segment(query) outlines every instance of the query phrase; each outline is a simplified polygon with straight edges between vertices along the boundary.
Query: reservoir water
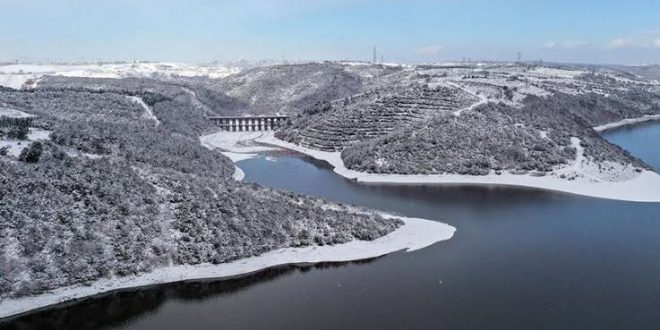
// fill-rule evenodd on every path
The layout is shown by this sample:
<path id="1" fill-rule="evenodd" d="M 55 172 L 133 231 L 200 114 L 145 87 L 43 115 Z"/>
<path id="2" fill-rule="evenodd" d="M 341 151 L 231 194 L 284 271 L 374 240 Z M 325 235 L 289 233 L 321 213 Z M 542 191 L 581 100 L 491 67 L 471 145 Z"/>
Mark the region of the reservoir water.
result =
<path id="1" fill-rule="evenodd" d="M 369 261 L 340 264 L 325 264 L 309 267 L 281 267 L 234 280 L 179 283 L 110 294 L 31 314 L 0 324 L 0 328 L 195 329 L 660 329 L 660 203 L 640 203 L 605 200 L 532 189 L 458 185 L 428 186 L 363 185 L 344 179 L 327 168 L 293 154 L 282 153 L 239 162 L 248 182 L 402 214 L 441 221 L 455 226 L 458 230 L 452 239 L 412 253 L 396 253 Z M 648 123 L 604 133 L 607 138 L 644 160 L 656 169 L 660 169 L 660 123 Z"/>

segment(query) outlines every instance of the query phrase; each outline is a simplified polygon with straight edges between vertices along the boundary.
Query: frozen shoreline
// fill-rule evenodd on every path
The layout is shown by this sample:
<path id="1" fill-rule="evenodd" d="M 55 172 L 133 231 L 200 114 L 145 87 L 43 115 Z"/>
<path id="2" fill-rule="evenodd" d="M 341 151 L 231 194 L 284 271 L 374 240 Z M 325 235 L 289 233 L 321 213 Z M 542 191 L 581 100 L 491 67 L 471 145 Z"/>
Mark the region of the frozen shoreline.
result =
<path id="1" fill-rule="evenodd" d="M 235 170 L 232 176 L 232 178 L 236 181 L 242 181 L 245 177 L 245 173 L 237 166 L 235 166 Z"/>
<path id="2" fill-rule="evenodd" d="M 0 300 L 0 319 L 62 303 L 114 291 L 190 280 L 219 279 L 244 275 L 279 266 L 298 264 L 311 264 L 323 262 L 344 262 L 375 258 L 398 251 L 414 251 L 451 238 L 456 229 L 449 225 L 439 222 L 415 218 L 408 218 L 379 213 L 388 218 L 395 217 L 403 220 L 405 224 L 389 234 L 371 241 L 354 240 L 347 243 L 328 246 L 312 246 L 300 248 L 284 248 L 271 251 L 255 257 L 245 258 L 229 263 L 219 264 L 182 265 L 156 269 L 152 272 L 140 275 L 98 280 L 87 286 L 80 285 L 56 289 L 36 296 Z"/>
<path id="3" fill-rule="evenodd" d="M 344 262 L 368 259 L 382 256 L 399 251 L 414 251 L 451 238 L 456 230 L 454 227 L 437 221 L 391 215 L 383 212 L 377 212 L 385 218 L 398 218 L 404 221 L 403 225 L 387 235 L 378 238 L 372 241 L 355 240 L 342 244 L 296 248 L 281 248 L 254 257 L 244 258 L 229 263 L 217 264 L 182 265 L 158 268 L 151 272 L 133 276 L 98 279 L 90 285 L 78 285 L 60 288 L 34 296 L 0 300 L 0 319 L 33 311 L 62 303 L 116 291 L 191 280 L 220 279 L 246 275 L 274 267 L 301 264 L 313 264 L 323 262 Z M 257 154 L 226 151 L 222 153 L 231 158 L 234 162 L 254 157 Z M 245 174 L 237 166 L 234 179 L 241 180 Z M 199 140 L 206 148 L 215 149 L 215 145 L 207 143 L 204 136 Z M 244 146 L 254 152 L 258 147 Z M 262 148 L 259 150 L 272 150 L 272 148 Z"/>
<path id="4" fill-rule="evenodd" d="M 617 122 L 609 123 L 604 125 L 593 127 L 594 131 L 601 132 L 611 129 L 618 128 L 624 126 L 631 125 L 648 121 L 660 120 L 660 114 L 656 115 L 647 115 L 639 118 L 625 119 Z"/>
<path id="5" fill-rule="evenodd" d="M 595 182 L 580 178 L 573 181 L 552 176 L 537 177 L 529 175 L 517 175 L 508 173 L 474 176 L 453 174 L 443 175 L 408 175 L 386 174 L 372 174 L 351 170 L 345 167 L 339 152 L 325 152 L 307 148 L 280 140 L 275 138 L 272 132 L 263 132 L 256 135 L 243 134 L 244 137 L 248 137 L 257 143 L 275 146 L 299 152 L 320 160 L 326 161 L 334 167 L 334 172 L 346 178 L 365 183 L 422 184 L 432 184 L 436 183 L 449 184 L 471 184 L 517 186 L 543 189 L 593 197 L 618 200 L 640 202 L 660 202 L 660 175 L 652 171 L 645 170 L 629 180 L 610 182 Z M 231 144 L 219 144 L 215 146 L 228 150 L 232 149 Z M 226 141 L 226 139 L 215 138 L 216 141 Z M 259 132 L 244 132 L 253 134 Z M 231 133 L 217 133 L 221 134 L 233 134 Z"/>
<path id="6" fill-rule="evenodd" d="M 257 155 L 254 151 L 261 151 L 270 150 L 270 148 L 247 148 L 250 150 L 240 150 L 239 152 L 233 151 L 221 151 L 221 153 L 231 159 L 235 163 L 244 160 L 256 157 Z M 213 137 L 217 137 L 216 133 L 200 137 L 200 143 L 208 149 L 213 150 L 217 148 L 217 145 L 227 144 L 235 146 L 234 150 L 241 148 L 237 145 L 243 140 L 235 140 L 231 139 L 220 142 L 214 140 Z M 232 176 L 234 180 L 238 181 L 242 181 L 245 177 L 245 173 L 238 166 L 234 165 L 234 172 Z"/>

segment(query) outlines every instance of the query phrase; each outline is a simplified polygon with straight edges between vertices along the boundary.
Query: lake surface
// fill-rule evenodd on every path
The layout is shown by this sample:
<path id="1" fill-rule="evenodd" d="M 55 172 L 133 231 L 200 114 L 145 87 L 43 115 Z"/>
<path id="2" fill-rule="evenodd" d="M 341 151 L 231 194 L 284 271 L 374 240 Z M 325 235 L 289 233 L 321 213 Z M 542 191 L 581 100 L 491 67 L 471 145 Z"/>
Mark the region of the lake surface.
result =
<path id="1" fill-rule="evenodd" d="M 458 230 L 452 239 L 412 253 L 397 253 L 364 262 L 320 265 L 312 267 L 281 267 L 236 280 L 181 283 L 112 294 L 25 316 L 3 325 L 16 328 L 187 329 L 660 329 L 660 203 L 620 202 L 531 189 L 478 186 L 405 186 L 356 184 L 295 155 L 283 153 L 240 162 L 240 167 L 246 172 L 246 180 L 267 186 L 412 216 L 437 220 L 456 226 Z M 654 123 L 607 132 L 605 136 L 660 169 L 660 124 Z"/>
<path id="2" fill-rule="evenodd" d="M 610 142 L 621 146 L 637 157 L 642 159 L 648 164 L 652 166 L 656 171 L 660 171 L 660 130 L 658 127 L 660 124 L 656 121 L 649 121 L 634 125 L 621 127 L 610 131 L 606 131 L 604 135 Z"/>

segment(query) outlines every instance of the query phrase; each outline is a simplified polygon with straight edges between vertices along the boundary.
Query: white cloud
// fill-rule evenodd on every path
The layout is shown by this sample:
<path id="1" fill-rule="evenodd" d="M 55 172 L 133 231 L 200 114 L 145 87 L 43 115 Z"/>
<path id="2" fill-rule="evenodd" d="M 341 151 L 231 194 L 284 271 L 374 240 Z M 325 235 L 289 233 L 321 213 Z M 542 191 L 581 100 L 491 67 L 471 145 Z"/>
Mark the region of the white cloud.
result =
<path id="1" fill-rule="evenodd" d="M 570 39 L 562 40 L 551 40 L 544 43 L 540 46 L 547 49 L 559 49 L 568 50 L 584 48 L 597 49 L 629 49 L 638 48 L 636 49 L 660 48 L 660 30 L 646 30 L 639 33 L 612 39 L 603 43 L 594 43 L 581 40 Z"/>
<path id="2" fill-rule="evenodd" d="M 660 38 L 656 37 L 652 38 L 648 36 L 643 37 L 629 38 L 618 38 L 613 40 L 609 42 L 608 47 L 609 48 L 619 49 L 624 48 L 660 48 Z"/>
<path id="3" fill-rule="evenodd" d="M 545 48 L 552 49 L 571 49 L 582 48 L 590 45 L 589 44 L 589 43 L 585 41 L 579 40 L 565 40 L 561 41 L 549 41 L 541 45 Z"/>
<path id="4" fill-rule="evenodd" d="M 431 45 L 423 47 L 417 50 L 417 54 L 420 55 L 424 55 L 426 56 L 438 54 L 439 52 L 443 50 L 443 46 L 439 45 L 435 44 L 437 45 Z"/>
<path id="5" fill-rule="evenodd" d="M 544 49 L 545 48 L 557 48 L 559 44 L 557 41 L 549 41 L 543 44 Z"/>
<path id="6" fill-rule="evenodd" d="M 660 38 L 658 38 L 653 41 L 653 46 L 657 48 L 660 48 Z"/>
<path id="7" fill-rule="evenodd" d="M 625 48 L 638 46 L 638 44 L 636 40 L 632 38 L 618 38 L 609 42 L 608 47 L 611 48 Z"/>

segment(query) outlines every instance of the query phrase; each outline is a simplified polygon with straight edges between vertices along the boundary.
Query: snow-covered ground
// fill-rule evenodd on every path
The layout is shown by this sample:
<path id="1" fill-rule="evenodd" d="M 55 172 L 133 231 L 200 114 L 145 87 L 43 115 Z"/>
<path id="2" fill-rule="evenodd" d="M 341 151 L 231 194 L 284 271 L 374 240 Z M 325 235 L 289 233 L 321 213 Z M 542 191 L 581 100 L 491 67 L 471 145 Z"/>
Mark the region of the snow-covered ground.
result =
<path id="1" fill-rule="evenodd" d="M 566 79 L 571 79 L 585 73 L 585 71 L 577 70 L 566 69 L 546 67 L 536 67 L 530 72 L 538 75 L 542 77 L 556 77 Z"/>
<path id="2" fill-rule="evenodd" d="M 158 62 L 156 63 L 122 63 L 100 64 L 15 64 L 0 66 L 0 85 L 13 88 L 19 89 L 27 82 L 31 80 L 36 82 L 40 77 L 47 75 L 78 77 L 105 78 L 121 78 L 130 77 L 153 78 L 163 77 L 168 78 L 177 76 L 184 77 L 195 77 L 222 78 L 240 72 L 239 67 L 220 65 L 194 65 L 190 64 Z M 35 83 L 30 87 L 35 87 Z"/>
<path id="3" fill-rule="evenodd" d="M 242 181 L 245 177 L 245 173 L 237 166 L 235 166 L 235 170 L 232 177 L 233 177 L 234 180 L 238 181 Z"/>
<path id="4" fill-rule="evenodd" d="M 257 157 L 257 152 L 261 152 L 273 150 L 276 148 L 255 145 L 253 141 L 264 133 L 262 132 L 247 132 L 221 132 L 225 134 L 211 134 L 200 137 L 200 143 L 205 147 L 211 150 L 216 149 L 220 149 L 222 154 L 231 159 L 234 163 L 251 158 Z M 235 171 L 233 175 L 233 178 L 238 181 L 242 181 L 246 174 L 237 166 L 235 166 Z M 223 150 L 229 150 L 231 151 L 221 151 Z M 228 149 L 222 147 L 228 147 Z"/>
<path id="5" fill-rule="evenodd" d="M 660 120 L 660 115 L 647 115 L 639 118 L 625 119 L 620 121 L 599 126 L 592 128 L 596 131 L 599 132 L 624 126 L 643 122 L 656 120 Z"/>
<path id="6" fill-rule="evenodd" d="M 228 152 L 222 152 L 222 154 L 226 156 L 232 160 L 233 162 L 237 162 L 248 159 L 254 158 L 258 156 L 256 153 L 248 153 Z"/>
<path id="7" fill-rule="evenodd" d="M 8 147 L 7 152 L 8 155 L 12 155 L 13 156 L 18 157 L 24 148 L 28 146 L 30 142 L 28 141 L 22 141 L 10 139 L 0 139 L 0 149 L 3 148 Z"/>
<path id="8" fill-rule="evenodd" d="M 142 98 L 135 96 L 127 96 L 127 98 L 133 102 L 138 104 L 144 108 L 145 112 L 142 117 L 146 119 L 149 119 L 154 121 L 156 126 L 160 126 L 160 122 L 153 112 L 153 111 L 150 106 L 149 106 L 144 102 Z"/>
<path id="9" fill-rule="evenodd" d="M 224 154 L 234 161 L 239 161 L 248 158 L 254 157 L 256 153 L 270 151 L 278 149 L 276 148 L 260 145 L 253 143 L 256 139 L 268 134 L 272 134 L 272 132 L 251 131 L 235 132 L 230 132 L 222 131 L 217 133 L 205 135 L 200 137 L 200 143 L 208 149 L 218 149 L 222 150 Z"/>
<path id="10" fill-rule="evenodd" d="M 181 89 L 189 95 L 192 103 L 195 108 L 201 109 L 209 114 L 214 115 L 216 115 L 208 106 L 200 101 L 195 91 L 187 87 L 181 86 Z"/>
<path id="11" fill-rule="evenodd" d="M 323 262 L 342 262 L 374 258 L 401 250 L 413 251 L 421 249 L 437 242 L 450 239 L 456 230 L 454 227 L 439 222 L 422 219 L 398 217 L 406 223 L 392 233 L 372 241 L 363 241 L 355 240 L 344 244 L 277 249 L 255 257 L 245 258 L 229 263 L 219 264 L 183 265 L 160 268 L 146 274 L 98 280 L 87 286 L 82 285 L 61 288 L 35 296 L 16 299 L 5 299 L 0 302 L 0 318 L 6 317 L 57 304 L 112 291 L 188 280 L 216 279 L 248 274 L 276 266 L 294 264 L 307 264 Z M 386 217 L 395 217 L 391 215 L 381 214 Z"/>
<path id="12" fill-rule="evenodd" d="M 371 174 L 347 169 L 342 161 L 340 152 L 326 152 L 311 149 L 276 139 L 271 132 L 262 132 L 251 143 L 257 143 L 271 145 L 300 152 L 315 158 L 326 161 L 332 165 L 336 173 L 343 176 L 360 182 L 381 183 L 398 183 L 405 184 L 436 183 L 485 184 L 532 187 L 600 198 L 644 202 L 660 202 L 660 175 L 652 171 L 645 170 L 640 173 L 636 172 L 633 167 L 616 164 L 603 164 L 599 165 L 583 157 L 579 139 L 573 137 L 572 141 L 578 152 L 577 160 L 573 163 L 558 169 L 550 175 L 540 176 L 512 174 L 505 172 L 499 174 L 493 173 L 483 176 L 476 176 L 452 174 L 438 175 L 417 175 Z M 236 145 L 246 144 L 246 142 L 232 142 L 244 138 L 253 138 L 249 135 L 223 136 L 235 134 L 232 132 L 222 132 L 205 137 L 205 141 L 215 141 L 214 146 L 226 150 L 231 150 Z M 609 171 L 601 172 L 599 168 L 607 165 Z"/>
<path id="13" fill-rule="evenodd" d="M 51 131 L 43 130 L 34 128 L 30 128 L 27 136 L 27 140 L 1 139 L 0 137 L 0 149 L 8 145 L 8 154 L 13 156 L 18 157 L 23 150 L 25 148 L 29 146 L 31 142 L 36 141 L 41 141 L 48 140 L 50 135 Z"/>
<path id="14" fill-rule="evenodd" d="M 34 117 L 36 116 L 21 111 L 9 108 L 4 107 L 0 107 L 0 117 L 17 118 L 27 118 Z"/>
<path id="15" fill-rule="evenodd" d="M 466 92 L 478 98 L 479 101 L 465 108 L 460 109 L 453 112 L 454 117 L 455 116 L 460 116 L 462 112 L 467 111 L 473 110 L 479 106 L 488 102 L 488 98 L 484 95 L 479 93 L 478 92 L 468 88 L 464 88 L 455 83 L 451 82 L 447 82 L 447 84 L 453 87 L 464 90 Z"/>

